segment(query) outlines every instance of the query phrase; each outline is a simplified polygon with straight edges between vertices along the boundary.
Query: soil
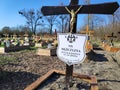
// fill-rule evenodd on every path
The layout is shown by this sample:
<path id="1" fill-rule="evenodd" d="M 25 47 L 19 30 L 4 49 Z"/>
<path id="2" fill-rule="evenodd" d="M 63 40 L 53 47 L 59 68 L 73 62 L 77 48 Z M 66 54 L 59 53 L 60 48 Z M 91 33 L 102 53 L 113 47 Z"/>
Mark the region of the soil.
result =
<path id="1" fill-rule="evenodd" d="M 52 69 L 65 70 L 65 68 L 66 64 L 65 64 L 56 57 L 58 56 L 40 56 L 36 55 L 36 51 L 35 50 L 31 50 L 29 51 L 15 52 L 4 54 L 5 55 L 15 57 L 16 60 L 15 61 L 2 66 L 0 70 L 0 90 L 24 90 L 24 88 L 25 88 L 40 77 Z M 95 75 L 97 78 L 98 82 L 99 90 L 120 90 L 120 65 L 117 60 L 115 56 L 116 53 L 112 53 L 101 50 L 95 50 L 88 53 L 87 52 L 87 57 L 85 61 L 85 62 L 82 63 L 77 65 L 74 65 L 74 72 L 88 75 Z M 81 89 L 75 89 L 78 90 L 83 90 Z M 45 89 L 40 89 L 43 90 Z"/>
<path id="2" fill-rule="evenodd" d="M 48 79 L 44 81 L 45 82 L 40 85 L 41 86 L 36 87 L 38 88 L 34 90 L 90 90 L 90 83 L 86 82 L 85 81 L 78 78 L 74 78 L 76 77 L 72 78 L 72 80 L 70 86 L 71 87 L 66 88 L 65 76 L 58 74 L 52 74 Z"/>

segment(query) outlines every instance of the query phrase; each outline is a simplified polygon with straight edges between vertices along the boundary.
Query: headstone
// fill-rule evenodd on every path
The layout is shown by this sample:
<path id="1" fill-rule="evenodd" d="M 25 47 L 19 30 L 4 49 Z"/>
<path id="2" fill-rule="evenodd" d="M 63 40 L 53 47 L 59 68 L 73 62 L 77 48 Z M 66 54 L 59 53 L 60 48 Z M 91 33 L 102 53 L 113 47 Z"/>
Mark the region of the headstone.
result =
<path id="1" fill-rule="evenodd" d="M 6 42 L 5 40 L 5 45 L 6 47 L 10 47 L 10 41 L 8 39 Z"/>
<path id="2" fill-rule="evenodd" d="M 25 39 L 24 37 L 24 45 L 27 46 L 29 45 L 29 41 L 28 34 L 26 32 L 24 35 Z"/>
<path id="3" fill-rule="evenodd" d="M 48 45 L 47 45 L 48 50 L 49 49 L 53 46 L 49 43 Z"/>

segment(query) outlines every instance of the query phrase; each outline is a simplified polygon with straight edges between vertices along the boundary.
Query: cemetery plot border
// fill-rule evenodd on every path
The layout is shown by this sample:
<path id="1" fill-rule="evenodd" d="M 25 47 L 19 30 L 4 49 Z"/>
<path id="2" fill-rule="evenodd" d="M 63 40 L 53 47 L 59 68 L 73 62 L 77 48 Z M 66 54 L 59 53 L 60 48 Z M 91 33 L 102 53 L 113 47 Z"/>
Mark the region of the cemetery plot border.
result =
<path id="1" fill-rule="evenodd" d="M 5 52 L 10 52 L 23 50 L 27 49 L 31 49 L 30 48 L 29 44 L 28 46 L 21 46 L 9 47 L 5 47 Z"/>
<path id="2" fill-rule="evenodd" d="M 111 52 L 118 52 L 120 49 L 120 48 L 112 47 L 105 43 L 103 43 L 102 46 L 104 50 Z"/>
<path id="3" fill-rule="evenodd" d="M 38 55 L 51 56 L 56 56 L 56 48 L 47 49 L 49 48 L 45 49 L 39 48 L 38 49 L 36 53 Z"/>
<path id="4" fill-rule="evenodd" d="M 5 48 L 4 47 L 0 47 L 0 54 L 6 53 L 5 52 Z"/>
<path id="5" fill-rule="evenodd" d="M 39 78 L 34 82 L 26 87 L 24 90 L 36 90 L 43 82 L 44 84 L 44 81 L 48 79 L 51 75 L 57 73 L 55 74 L 65 75 L 65 71 L 57 70 L 51 70 L 46 73 L 46 74 Z M 73 77 L 75 77 L 83 80 L 89 83 L 90 83 L 90 87 L 91 89 L 89 90 L 98 90 L 98 86 L 96 77 L 94 76 L 82 75 L 74 73 L 73 72 Z"/>

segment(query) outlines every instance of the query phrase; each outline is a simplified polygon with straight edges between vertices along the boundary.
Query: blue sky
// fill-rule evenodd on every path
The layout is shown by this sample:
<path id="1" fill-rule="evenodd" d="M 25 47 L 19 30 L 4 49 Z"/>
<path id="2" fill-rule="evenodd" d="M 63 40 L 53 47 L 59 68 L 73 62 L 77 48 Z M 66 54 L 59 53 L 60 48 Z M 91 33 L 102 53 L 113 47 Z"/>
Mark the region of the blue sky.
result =
<path id="1" fill-rule="evenodd" d="M 25 25 L 26 23 L 26 19 L 22 16 L 19 14 L 18 15 L 18 11 L 24 9 L 28 9 L 28 10 L 32 8 L 36 9 L 37 10 L 41 8 L 43 6 L 56 6 L 63 2 L 65 4 L 63 5 L 68 5 L 70 0 L 0 0 L 0 31 L 4 26 L 15 27 L 21 25 Z M 117 1 L 119 4 L 120 6 L 120 0 L 90 0 L 92 4 L 93 3 L 98 3 L 109 2 L 113 2 Z M 79 4 L 82 4 L 83 2 L 83 0 L 79 0 Z M 79 17 L 81 21 L 83 17 L 83 16 L 81 14 Z"/>

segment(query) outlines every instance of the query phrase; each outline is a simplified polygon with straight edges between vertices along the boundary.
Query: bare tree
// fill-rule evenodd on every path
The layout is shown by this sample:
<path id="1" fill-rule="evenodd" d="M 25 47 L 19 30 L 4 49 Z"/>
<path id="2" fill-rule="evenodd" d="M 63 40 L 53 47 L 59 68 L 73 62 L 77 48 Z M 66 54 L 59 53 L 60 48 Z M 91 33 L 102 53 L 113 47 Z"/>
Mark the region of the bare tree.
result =
<path id="1" fill-rule="evenodd" d="M 41 18 L 42 20 L 42 14 L 39 10 L 35 11 L 34 9 L 31 9 L 27 11 L 28 10 L 22 9 L 24 10 L 20 10 L 19 13 L 20 14 L 25 17 L 27 21 L 27 25 L 31 28 L 31 32 L 35 34 L 36 34 L 37 25 L 38 26 L 42 25 L 43 20 L 42 22 Z"/>
<path id="2" fill-rule="evenodd" d="M 57 22 L 60 27 L 60 28 L 62 32 L 63 34 L 63 32 L 67 32 L 69 29 L 69 19 L 70 21 L 69 15 L 60 15 L 58 19 L 59 19 Z"/>
<path id="3" fill-rule="evenodd" d="M 48 23 L 48 25 L 50 29 L 49 28 L 49 33 L 52 34 L 52 28 L 54 27 L 52 26 L 56 24 L 56 20 L 57 16 L 55 15 L 51 15 L 53 16 L 46 16 L 46 19 Z"/>

